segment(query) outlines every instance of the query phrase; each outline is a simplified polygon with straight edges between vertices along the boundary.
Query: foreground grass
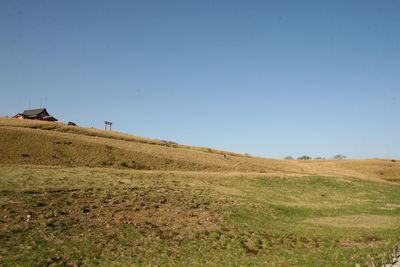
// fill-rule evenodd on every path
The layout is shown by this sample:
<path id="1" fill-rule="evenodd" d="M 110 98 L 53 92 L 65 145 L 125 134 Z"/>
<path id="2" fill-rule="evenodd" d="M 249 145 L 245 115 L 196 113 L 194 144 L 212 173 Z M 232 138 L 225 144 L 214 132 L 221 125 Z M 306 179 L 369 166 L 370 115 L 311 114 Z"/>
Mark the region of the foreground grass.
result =
<path id="1" fill-rule="evenodd" d="M 318 177 L 276 178 L 235 174 L 228 176 L 219 174 L 139 171 L 108 169 L 80 168 L 4 166 L 0 168 L 0 264 L 4 266 L 26 265 L 100 265 L 105 266 L 140 265 L 185 266 L 189 265 L 228 266 L 256 265 L 260 266 L 353 266 L 357 263 L 365 263 L 369 255 L 377 257 L 386 252 L 400 239 L 400 186 L 386 183 L 366 181 L 348 178 Z"/>

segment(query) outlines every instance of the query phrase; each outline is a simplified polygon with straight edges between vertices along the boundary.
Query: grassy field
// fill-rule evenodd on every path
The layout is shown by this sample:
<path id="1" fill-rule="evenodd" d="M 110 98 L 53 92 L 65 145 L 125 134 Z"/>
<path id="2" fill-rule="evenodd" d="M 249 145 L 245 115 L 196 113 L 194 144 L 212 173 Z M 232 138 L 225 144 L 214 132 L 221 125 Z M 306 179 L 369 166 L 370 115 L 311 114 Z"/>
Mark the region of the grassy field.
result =
<path id="1" fill-rule="evenodd" d="M 41 167 L 0 167 L 2 191 L 0 196 L 1 214 L 1 261 L 3 266 L 26 265 L 116 265 L 128 265 L 135 264 L 172 266 L 202 265 L 215 266 L 227 265 L 302 266 L 352 266 L 356 263 L 365 263 L 369 255 L 377 257 L 388 251 L 400 240 L 400 186 L 349 178 L 315 177 L 293 177 L 289 178 L 247 177 L 241 175 L 226 177 L 216 174 L 198 175 L 194 172 L 183 176 L 178 173 L 85 168 Z"/>
<path id="2" fill-rule="evenodd" d="M 387 160 L 345 161 L 283 161 L 251 157 L 205 148 L 198 148 L 97 130 L 72 127 L 56 124 L 0 119 L 0 266 L 7 266 L 96 266 L 127 266 L 131 265 L 164 266 L 353 266 L 357 263 L 365 264 L 371 256 L 378 259 L 400 242 L 400 162 Z"/>

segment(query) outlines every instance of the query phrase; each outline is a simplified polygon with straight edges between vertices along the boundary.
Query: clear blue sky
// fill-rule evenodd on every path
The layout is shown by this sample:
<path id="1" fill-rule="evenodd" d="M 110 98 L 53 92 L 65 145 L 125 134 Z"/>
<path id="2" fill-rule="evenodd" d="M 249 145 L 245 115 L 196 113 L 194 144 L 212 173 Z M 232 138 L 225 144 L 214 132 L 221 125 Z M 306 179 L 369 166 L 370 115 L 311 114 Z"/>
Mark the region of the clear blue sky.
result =
<path id="1" fill-rule="evenodd" d="M 144 1 L 37 1 L 1 0 L 0 5 L 0 115 L 12 115 L 28 108 L 47 107 L 50 113 L 62 121 L 73 121 L 83 126 L 102 128 L 104 119 L 112 121 L 115 130 L 147 137 L 169 140 L 184 144 L 210 147 L 268 157 L 281 158 L 288 155 L 296 157 L 303 155 L 330 157 L 340 153 L 352 158 L 400 158 L 400 0 L 325 1 L 224 1 L 220 0 Z"/>

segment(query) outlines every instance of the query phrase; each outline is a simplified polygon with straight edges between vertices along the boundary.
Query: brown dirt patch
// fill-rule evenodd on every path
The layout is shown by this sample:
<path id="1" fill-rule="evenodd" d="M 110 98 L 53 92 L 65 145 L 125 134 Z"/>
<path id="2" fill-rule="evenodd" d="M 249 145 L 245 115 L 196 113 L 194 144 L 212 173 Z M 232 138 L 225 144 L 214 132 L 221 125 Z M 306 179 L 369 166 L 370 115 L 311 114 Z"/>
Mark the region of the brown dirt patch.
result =
<path id="1" fill-rule="evenodd" d="M 208 202 L 175 192 L 167 192 L 157 188 L 142 188 L 132 187 L 120 189 L 81 189 L 46 191 L 33 191 L 17 192 L 3 191 L 0 195 L 0 222 L 1 226 L 0 233 L 17 224 L 29 224 L 33 226 L 41 224 L 54 228 L 61 228 L 65 227 L 72 228 L 76 227 L 99 228 L 105 231 L 110 230 L 115 226 L 124 224 L 132 225 L 144 233 L 152 231 L 161 237 L 175 240 L 194 239 L 203 233 L 220 230 L 221 216 L 211 209 Z"/>

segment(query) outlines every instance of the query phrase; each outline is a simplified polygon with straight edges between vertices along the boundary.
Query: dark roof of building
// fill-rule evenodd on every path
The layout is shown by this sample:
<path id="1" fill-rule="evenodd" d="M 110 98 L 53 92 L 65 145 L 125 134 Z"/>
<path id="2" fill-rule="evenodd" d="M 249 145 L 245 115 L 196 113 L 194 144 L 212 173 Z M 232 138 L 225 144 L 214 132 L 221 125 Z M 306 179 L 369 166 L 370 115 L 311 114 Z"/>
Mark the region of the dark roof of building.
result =
<path id="1" fill-rule="evenodd" d="M 43 112 L 44 112 L 48 113 L 47 112 L 45 108 L 39 108 L 41 109 L 37 109 L 25 110 L 24 111 L 22 114 L 22 115 L 27 116 L 34 116 L 38 115 Z"/>
<path id="2" fill-rule="evenodd" d="M 13 117 L 15 118 L 20 118 L 35 119 L 51 121 L 57 121 L 57 119 L 51 116 L 50 115 L 45 108 L 39 108 L 41 109 L 36 109 L 24 110 L 24 112 L 22 113 L 18 113 L 18 114 Z"/>

